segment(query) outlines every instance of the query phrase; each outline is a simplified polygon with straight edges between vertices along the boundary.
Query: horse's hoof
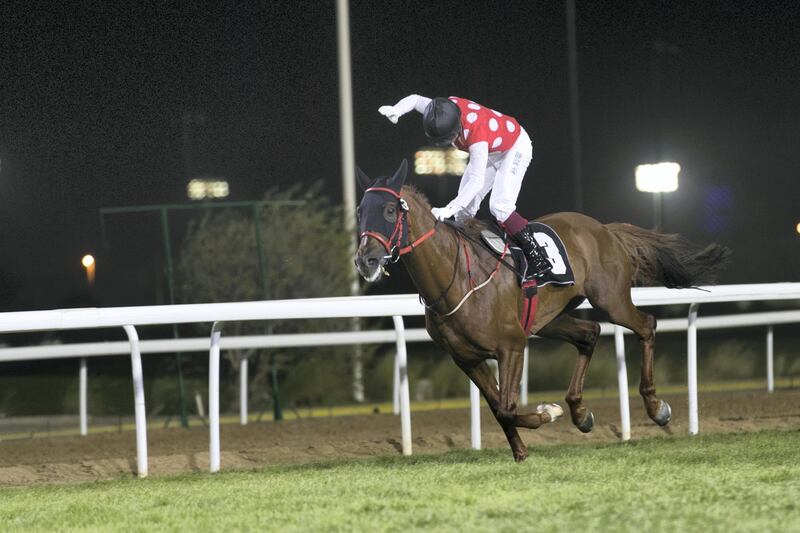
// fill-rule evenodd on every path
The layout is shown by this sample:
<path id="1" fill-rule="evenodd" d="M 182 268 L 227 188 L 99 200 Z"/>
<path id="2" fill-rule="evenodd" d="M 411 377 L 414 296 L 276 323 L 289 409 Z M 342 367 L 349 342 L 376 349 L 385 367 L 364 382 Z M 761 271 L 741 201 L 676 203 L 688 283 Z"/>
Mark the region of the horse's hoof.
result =
<path id="1" fill-rule="evenodd" d="M 523 452 L 515 452 L 513 453 L 515 462 L 520 463 L 526 460 L 528 456 L 527 450 Z"/>
<path id="2" fill-rule="evenodd" d="M 539 404 L 536 409 L 536 413 L 541 414 L 548 414 L 550 417 L 550 422 L 554 422 L 563 416 L 564 412 L 562 407 L 556 403 L 549 403 L 547 404 Z"/>
<path id="3" fill-rule="evenodd" d="M 659 400 L 659 407 L 657 412 L 653 419 L 656 424 L 663 427 L 669 423 L 671 419 L 671 408 L 667 401 Z"/>
<path id="4" fill-rule="evenodd" d="M 589 410 L 588 414 L 582 422 L 576 426 L 582 433 L 588 433 L 592 431 L 594 423 L 594 418 L 593 413 Z"/>

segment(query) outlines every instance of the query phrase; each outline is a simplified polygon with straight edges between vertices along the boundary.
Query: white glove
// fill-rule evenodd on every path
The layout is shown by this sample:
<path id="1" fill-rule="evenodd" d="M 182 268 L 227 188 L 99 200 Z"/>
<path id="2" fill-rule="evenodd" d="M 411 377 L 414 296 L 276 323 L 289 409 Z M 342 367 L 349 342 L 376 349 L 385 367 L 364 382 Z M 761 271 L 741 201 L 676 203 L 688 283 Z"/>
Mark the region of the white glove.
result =
<path id="1" fill-rule="evenodd" d="M 446 206 L 441 208 L 432 208 L 431 212 L 437 220 L 442 221 L 451 217 L 456 214 L 456 209 L 449 206 Z"/>
<path id="2" fill-rule="evenodd" d="M 383 106 L 379 108 L 378 112 L 388 118 L 392 123 L 397 124 L 398 120 L 400 116 L 400 112 L 393 106 Z"/>

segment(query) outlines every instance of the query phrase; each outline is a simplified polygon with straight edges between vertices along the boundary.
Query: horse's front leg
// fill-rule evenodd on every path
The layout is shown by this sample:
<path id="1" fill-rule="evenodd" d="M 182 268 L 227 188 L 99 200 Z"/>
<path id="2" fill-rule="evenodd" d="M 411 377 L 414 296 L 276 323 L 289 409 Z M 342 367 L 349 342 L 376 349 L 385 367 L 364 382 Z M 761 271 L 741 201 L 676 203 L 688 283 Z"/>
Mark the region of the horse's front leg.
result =
<path id="1" fill-rule="evenodd" d="M 499 404 L 497 408 L 496 417 L 501 424 L 510 423 L 518 427 L 536 429 L 545 423 L 554 422 L 563 415 L 563 409 L 557 404 L 541 404 L 537 406 L 536 412 L 522 415 L 517 414 L 517 404 L 519 396 L 519 391 L 522 375 L 524 350 L 509 350 L 498 352 L 498 364 L 500 377 L 499 388 Z"/>
<path id="2" fill-rule="evenodd" d="M 481 392 L 495 417 L 503 430 L 511 448 L 515 461 L 518 462 L 524 461 L 528 455 L 528 451 L 517 430 L 514 421 L 510 422 L 501 420 L 498 414 L 498 408 L 500 403 L 500 399 L 494 374 L 486 361 L 470 364 L 459 361 L 454 358 L 455 362 L 478 388 Z"/>
<path id="3" fill-rule="evenodd" d="M 517 349 L 504 349 L 497 352 L 497 357 L 499 372 L 499 402 L 497 414 L 499 420 L 509 421 L 511 422 L 515 421 L 517 414 L 517 405 L 519 397 L 520 383 L 522 375 L 524 354 L 523 350 Z"/>

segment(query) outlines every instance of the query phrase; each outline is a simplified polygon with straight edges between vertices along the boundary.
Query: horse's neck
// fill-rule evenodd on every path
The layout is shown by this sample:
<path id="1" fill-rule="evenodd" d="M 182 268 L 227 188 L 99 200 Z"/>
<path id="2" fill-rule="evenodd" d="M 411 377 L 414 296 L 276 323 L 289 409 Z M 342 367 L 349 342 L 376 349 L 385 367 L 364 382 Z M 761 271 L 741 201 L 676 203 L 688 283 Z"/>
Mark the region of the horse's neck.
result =
<path id="1" fill-rule="evenodd" d="M 418 246 L 410 253 L 403 257 L 404 264 L 417 289 L 426 301 L 432 302 L 441 297 L 447 291 L 451 284 L 455 287 L 459 281 L 455 276 L 454 270 L 456 255 L 458 251 L 457 242 L 448 228 L 440 223 L 433 235 Z M 414 242 L 434 227 L 435 221 L 428 206 L 413 194 L 405 195 L 409 204 L 408 220 L 409 224 L 409 241 Z"/>

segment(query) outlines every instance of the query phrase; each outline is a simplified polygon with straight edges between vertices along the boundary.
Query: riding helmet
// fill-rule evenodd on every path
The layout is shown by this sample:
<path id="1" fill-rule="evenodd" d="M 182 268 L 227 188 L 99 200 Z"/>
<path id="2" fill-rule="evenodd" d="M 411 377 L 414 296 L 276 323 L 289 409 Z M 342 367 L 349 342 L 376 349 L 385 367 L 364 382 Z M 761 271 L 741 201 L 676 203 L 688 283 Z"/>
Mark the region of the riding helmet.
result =
<path id="1" fill-rule="evenodd" d="M 459 108 L 455 103 L 444 97 L 438 97 L 431 100 L 424 112 L 423 117 L 423 128 L 426 136 L 431 144 L 435 146 L 449 146 L 461 132 L 461 113 Z"/>

